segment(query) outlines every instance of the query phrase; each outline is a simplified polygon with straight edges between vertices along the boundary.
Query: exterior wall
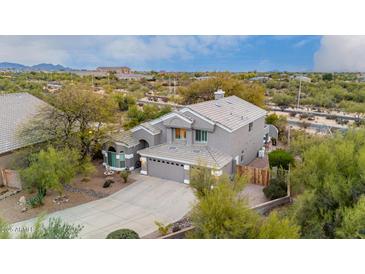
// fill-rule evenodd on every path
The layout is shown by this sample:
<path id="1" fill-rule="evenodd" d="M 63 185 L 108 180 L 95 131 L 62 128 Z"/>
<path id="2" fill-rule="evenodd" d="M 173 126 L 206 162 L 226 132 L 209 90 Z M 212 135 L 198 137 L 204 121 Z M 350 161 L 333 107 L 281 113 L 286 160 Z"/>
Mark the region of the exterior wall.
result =
<path id="1" fill-rule="evenodd" d="M 217 149 L 230 155 L 234 158 L 238 157 L 239 163 L 246 164 L 250 162 L 256 158 L 258 150 L 263 146 L 263 137 L 265 133 L 265 116 L 253 122 L 253 127 L 251 131 L 249 131 L 249 124 L 231 133 L 217 126 L 216 127 L 214 133 L 208 132 L 208 146 Z M 243 162 L 239 161 L 243 150 L 244 152 L 244 157 Z"/>
<path id="2" fill-rule="evenodd" d="M 265 117 L 261 117 L 253 122 L 253 127 L 251 131 L 249 131 L 249 124 L 236 131 L 232 135 L 232 157 L 241 156 L 242 149 L 244 152 L 243 162 L 239 161 L 242 164 L 247 164 L 253 160 L 257 157 L 258 150 L 263 147 L 263 138 L 265 134 Z"/>
<path id="3" fill-rule="evenodd" d="M 142 144 L 140 144 L 134 147 L 127 147 L 121 143 L 109 142 L 103 145 L 103 151 L 107 152 L 109 147 L 114 147 L 117 153 L 119 153 L 123 150 L 125 157 L 125 164 L 126 168 L 131 169 L 133 170 L 135 166 L 137 161 L 139 160 L 139 156 L 137 153 L 138 150 L 142 148 Z M 108 155 L 103 154 L 103 159 L 104 165 L 108 163 L 107 156 Z"/>
<path id="4" fill-rule="evenodd" d="M 159 121 L 161 122 L 154 124 L 154 128 L 155 127 L 161 130 L 161 132 L 158 136 L 156 142 L 156 144 L 161 144 L 166 143 L 168 142 L 167 137 L 167 132 L 168 128 L 163 124 L 163 121 Z"/>
<path id="5" fill-rule="evenodd" d="M 194 122 L 192 126 L 193 129 L 197 129 L 206 130 L 212 132 L 214 131 L 214 128 L 215 126 L 202 119 L 191 112 L 189 111 L 184 112 L 194 120 Z"/>
<path id="6" fill-rule="evenodd" d="M 9 168 L 11 164 L 14 159 L 14 154 L 12 153 L 6 153 L 8 154 L 4 154 L 0 155 L 0 170 Z M 4 184 L 3 180 L 2 182 L 2 177 L 0 173 L 0 186 Z"/>
<path id="7" fill-rule="evenodd" d="M 223 173 L 230 175 L 234 173 L 233 166 L 233 162 L 231 162 L 228 164 L 222 169 Z"/>
<path id="8" fill-rule="evenodd" d="M 191 128 L 191 123 L 189 123 L 185 121 L 178 117 L 173 117 L 164 121 L 163 124 L 168 127 L 186 128 Z"/>
<path id="9" fill-rule="evenodd" d="M 133 136 L 138 140 L 144 140 L 148 142 L 149 146 L 153 146 L 159 144 L 160 138 L 158 135 L 153 135 L 148 132 L 147 131 L 143 129 L 139 129 L 133 133 Z"/>

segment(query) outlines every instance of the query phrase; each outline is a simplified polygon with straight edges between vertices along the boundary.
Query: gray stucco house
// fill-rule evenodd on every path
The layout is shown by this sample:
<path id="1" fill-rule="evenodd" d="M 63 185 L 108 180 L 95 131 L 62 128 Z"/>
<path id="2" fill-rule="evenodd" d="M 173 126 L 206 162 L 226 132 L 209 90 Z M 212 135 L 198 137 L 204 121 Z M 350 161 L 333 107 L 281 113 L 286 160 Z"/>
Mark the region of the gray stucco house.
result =
<path id="1" fill-rule="evenodd" d="M 209 167 L 217 177 L 223 173 L 234 174 L 236 164 L 247 164 L 257 157 L 258 151 L 263 147 L 264 139 L 268 137 L 268 128 L 265 124 L 266 111 L 246 101 L 235 96 L 224 97 L 224 91 L 218 90 L 215 94 L 215 100 L 189 105 L 177 111 L 172 112 L 154 120 L 140 124 L 129 131 L 115 134 L 105 143 L 103 151 L 104 165 L 113 170 L 120 171 L 126 169 L 132 170 L 141 167 L 140 174 L 153 176 L 181 182 L 189 183 L 190 170 L 202 165 Z"/>

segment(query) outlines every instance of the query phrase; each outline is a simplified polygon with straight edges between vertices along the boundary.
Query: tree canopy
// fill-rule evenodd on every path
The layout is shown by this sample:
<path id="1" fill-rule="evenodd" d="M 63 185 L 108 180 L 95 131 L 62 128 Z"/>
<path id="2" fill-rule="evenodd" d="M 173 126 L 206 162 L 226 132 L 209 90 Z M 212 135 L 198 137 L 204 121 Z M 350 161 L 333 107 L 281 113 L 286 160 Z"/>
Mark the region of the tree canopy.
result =
<path id="1" fill-rule="evenodd" d="M 303 161 L 298 163 L 293 170 L 291 180 L 295 190 L 303 192 L 298 198 L 294 205 L 292 213 L 301 228 L 301 236 L 307 238 L 334 238 L 341 234 L 349 237 L 348 233 L 342 234 L 336 231 L 341 228 L 343 230 L 346 224 L 355 220 L 351 217 L 351 212 L 358 217 L 356 206 L 361 207 L 363 202 L 358 203 L 362 194 L 365 194 L 365 129 L 354 130 L 350 129 L 346 134 L 337 134 L 335 137 L 322 140 L 319 144 L 312 145 L 306 150 L 302 154 Z M 357 234 L 351 237 L 357 237 Z"/>
<path id="2" fill-rule="evenodd" d="M 66 87 L 52 98 L 51 102 L 54 107 L 44 107 L 40 113 L 30 124 L 23 128 L 20 134 L 22 138 L 28 139 L 30 143 L 41 140 L 51 140 L 52 144 L 57 147 L 67 147 L 77 149 L 80 153 L 82 159 L 88 156 L 92 156 L 100 149 L 101 141 L 106 135 L 108 131 L 110 123 L 115 122 L 117 106 L 115 102 L 112 98 L 98 95 L 93 92 L 86 85 L 71 85 Z"/>
<path id="3" fill-rule="evenodd" d="M 246 177 L 237 177 L 232 183 L 229 178 L 224 175 L 218 178 L 213 178 L 203 171 L 201 171 L 196 178 L 192 178 L 192 183 L 194 180 L 194 187 L 198 186 L 197 191 L 198 202 L 193 209 L 190 217 L 195 229 L 189 236 L 192 238 L 207 239 L 233 239 L 274 238 L 299 238 L 299 229 L 291 220 L 270 214 L 268 218 L 262 217 L 255 211 L 250 209 L 246 200 L 240 193 L 245 185 Z M 199 181 L 206 180 L 206 182 L 197 183 Z"/>
<path id="4" fill-rule="evenodd" d="M 192 82 L 188 87 L 183 87 L 178 89 L 183 104 L 192 104 L 200 102 L 214 99 L 214 92 L 218 90 L 219 88 L 225 91 L 225 95 L 228 96 L 235 95 L 256 105 L 261 107 L 265 107 L 264 101 L 265 89 L 261 84 L 242 81 L 228 76 L 220 76 L 211 78 L 204 80 Z"/>
<path id="5" fill-rule="evenodd" d="M 72 178 L 80 171 L 84 171 L 85 166 L 80 165 L 79 160 L 79 155 L 77 151 L 66 148 L 58 151 L 52 147 L 48 147 L 48 148 L 30 156 L 30 163 L 28 168 L 20 170 L 20 174 L 23 181 L 28 189 L 36 188 L 40 194 L 44 196 L 49 188 L 50 189 L 57 191 L 61 193 L 63 190 L 63 185 L 69 183 Z M 90 171 L 90 166 L 86 168 Z"/>

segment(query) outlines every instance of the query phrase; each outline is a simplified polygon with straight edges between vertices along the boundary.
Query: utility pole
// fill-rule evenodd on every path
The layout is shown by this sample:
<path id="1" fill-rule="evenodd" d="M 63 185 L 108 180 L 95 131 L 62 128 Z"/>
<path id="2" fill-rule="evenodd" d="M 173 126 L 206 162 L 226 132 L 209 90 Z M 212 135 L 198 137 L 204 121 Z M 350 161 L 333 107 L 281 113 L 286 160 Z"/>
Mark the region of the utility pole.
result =
<path id="1" fill-rule="evenodd" d="M 169 89 L 169 94 L 171 94 L 171 79 L 169 74 L 169 79 L 168 83 Z"/>
<path id="2" fill-rule="evenodd" d="M 297 101 L 297 108 L 299 108 L 300 104 L 301 89 L 301 85 L 302 79 L 300 78 L 299 88 L 298 92 Z"/>
<path id="3" fill-rule="evenodd" d="M 176 80 L 174 77 L 174 82 L 173 93 L 175 96 L 176 92 Z"/>

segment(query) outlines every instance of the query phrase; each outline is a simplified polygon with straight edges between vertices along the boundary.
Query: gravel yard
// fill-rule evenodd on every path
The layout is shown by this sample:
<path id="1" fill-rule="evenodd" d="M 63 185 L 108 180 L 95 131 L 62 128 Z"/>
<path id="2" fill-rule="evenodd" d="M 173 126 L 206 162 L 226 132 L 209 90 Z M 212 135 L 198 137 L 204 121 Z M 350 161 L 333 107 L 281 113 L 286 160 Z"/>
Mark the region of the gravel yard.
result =
<path id="1" fill-rule="evenodd" d="M 84 181 L 82 176 L 79 176 L 74 179 L 69 186 L 65 188 L 64 193 L 68 201 L 68 202 L 57 204 L 53 200 L 58 197 L 58 193 L 52 193 L 50 190 L 45 198 L 44 205 L 37 208 L 30 208 L 25 212 L 21 212 L 21 208 L 17 203 L 22 195 L 27 198 L 35 195 L 35 193 L 31 193 L 31 194 L 24 190 L 12 196 L 0 201 L 0 217 L 9 223 L 14 223 L 35 217 L 43 213 L 50 213 L 72 207 L 102 198 L 110 195 L 131 184 L 134 180 L 132 175 L 131 175 L 127 184 L 123 183 L 123 182 L 119 175 L 115 174 L 111 177 L 115 182 L 108 188 L 103 188 L 103 184 L 107 178 L 103 173 L 105 170 L 101 164 L 94 162 L 96 169 L 95 173 L 88 177 L 90 181 Z"/>

